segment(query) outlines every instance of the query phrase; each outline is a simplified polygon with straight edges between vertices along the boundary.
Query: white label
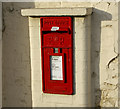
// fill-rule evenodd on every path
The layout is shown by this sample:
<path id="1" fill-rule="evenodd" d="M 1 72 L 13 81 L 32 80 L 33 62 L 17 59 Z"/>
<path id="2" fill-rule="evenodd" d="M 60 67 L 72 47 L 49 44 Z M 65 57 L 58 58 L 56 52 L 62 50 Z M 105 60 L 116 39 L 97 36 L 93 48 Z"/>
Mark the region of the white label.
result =
<path id="1" fill-rule="evenodd" d="M 53 27 L 52 26 L 51 31 L 54 31 L 59 30 L 59 27 Z"/>
<path id="2" fill-rule="evenodd" d="M 50 62 L 51 76 L 51 80 L 63 80 L 62 66 L 62 56 L 50 56 Z"/>

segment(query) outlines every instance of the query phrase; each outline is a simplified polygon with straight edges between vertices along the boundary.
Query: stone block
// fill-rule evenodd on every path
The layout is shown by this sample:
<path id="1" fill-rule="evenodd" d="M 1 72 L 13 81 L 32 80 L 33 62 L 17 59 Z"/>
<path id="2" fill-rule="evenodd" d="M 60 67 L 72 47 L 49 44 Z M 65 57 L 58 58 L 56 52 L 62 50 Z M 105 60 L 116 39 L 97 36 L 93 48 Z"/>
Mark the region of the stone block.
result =
<path id="1" fill-rule="evenodd" d="M 40 17 L 29 17 L 29 27 L 39 27 L 40 25 Z"/>
<path id="2" fill-rule="evenodd" d="M 56 7 L 61 7 L 61 2 L 35 2 L 35 8 L 56 8 L 54 7 L 58 8 Z"/>
<path id="3" fill-rule="evenodd" d="M 83 50 L 75 50 L 75 55 L 74 53 L 75 58 L 75 62 L 76 64 L 80 64 L 81 66 L 81 63 L 89 61 L 88 60 L 88 53 L 90 52 Z M 84 66 L 84 65 L 83 64 L 83 66 Z"/>
<path id="4" fill-rule="evenodd" d="M 40 107 L 41 106 L 42 107 L 41 103 L 42 105 L 42 98 L 40 94 L 40 96 L 36 95 L 41 92 L 33 92 L 32 95 L 32 100 L 35 102 L 32 102 L 32 107 Z"/>
<path id="5" fill-rule="evenodd" d="M 29 30 L 29 37 L 31 38 L 35 38 L 39 40 L 40 38 L 40 27 L 31 27 L 30 25 Z"/>
<path id="6" fill-rule="evenodd" d="M 76 94 L 80 96 L 83 95 L 85 95 L 86 93 L 86 95 L 91 92 L 89 86 L 90 88 L 88 81 L 84 82 L 77 81 L 76 86 Z"/>
<path id="7" fill-rule="evenodd" d="M 114 50 L 114 46 L 115 40 L 114 41 L 115 37 L 115 32 L 113 28 L 113 22 L 111 21 L 102 21 L 101 28 L 101 51 L 108 51 L 108 50 L 112 52 Z M 106 39 L 107 36 L 107 41 Z"/>
<path id="8" fill-rule="evenodd" d="M 60 103 L 62 104 L 57 103 L 56 105 L 55 103 L 55 107 L 56 109 L 60 109 L 61 106 L 61 109 L 64 107 L 72 107 L 70 108 L 75 107 L 71 104 L 64 104 Z M 58 107 L 59 108 L 57 108 L 57 107 Z"/>
<path id="9" fill-rule="evenodd" d="M 40 49 L 41 44 L 39 40 L 40 39 L 34 38 L 30 38 L 30 48 L 33 49 Z"/>
<path id="10" fill-rule="evenodd" d="M 37 101 L 32 105 L 36 108 L 37 107 L 42 107 L 40 108 L 44 107 L 42 108 L 46 109 L 49 108 L 56 109 L 56 105 L 53 103 L 45 103 L 38 101 Z M 45 107 L 46 107 L 47 108 L 45 108 Z"/>
<path id="11" fill-rule="evenodd" d="M 41 72 L 40 62 L 38 61 L 31 61 L 31 67 L 32 65 L 31 70 L 33 72 Z"/>
<path id="12" fill-rule="evenodd" d="M 67 104 L 72 104 L 72 95 L 66 95 L 52 94 L 43 94 L 42 96 L 44 104 L 45 103 L 54 103 Z"/>
<path id="13" fill-rule="evenodd" d="M 91 7 L 91 3 L 89 2 L 67 2 L 63 1 L 62 3 L 61 1 L 61 6 L 64 7 Z"/>
<path id="14" fill-rule="evenodd" d="M 40 79 L 39 80 L 34 80 L 34 82 L 32 83 L 32 90 L 33 90 L 33 93 L 36 93 L 36 96 L 34 97 L 39 96 L 37 95 L 39 91 L 39 95 L 41 96 L 42 93 L 42 83 L 41 83 L 42 82 Z M 37 92 L 37 93 L 36 92 Z"/>
<path id="15" fill-rule="evenodd" d="M 89 103 L 88 94 L 81 95 L 77 94 L 74 96 L 73 97 L 73 105 L 79 105 L 81 107 L 85 107 L 89 106 Z M 89 92 L 89 94 L 90 94 L 90 93 Z"/>
<path id="16" fill-rule="evenodd" d="M 86 51 L 90 50 L 89 49 L 89 43 L 90 39 L 85 38 L 87 39 L 77 38 L 76 38 L 74 42 L 75 44 L 74 48 L 75 46 L 75 50 Z M 79 46 L 78 47 L 78 45 L 79 45 Z"/>
<path id="17" fill-rule="evenodd" d="M 40 48 L 38 49 L 31 49 L 31 59 L 35 61 L 39 61 L 41 56 L 40 55 Z"/>
<path id="18" fill-rule="evenodd" d="M 35 74 L 32 74 L 32 81 L 38 81 L 42 82 L 42 76 L 41 78 L 42 74 L 41 76 L 40 72 L 36 71 L 32 72 Z M 33 70 L 32 69 L 32 71 L 33 71 Z M 37 87 L 36 86 L 36 88 L 37 88 Z"/>
<path id="19" fill-rule="evenodd" d="M 22 9 L 21 12 L 22 16 L 64 16 L 62 15 L 71 16 L 84 16 L 91 15 L 92 11 L 92 8 L 88 7 L 90 8 L 81 7 L 83 8 L 79 7 L 75 8 L 70 7 L 72 8 L 41 8 L 37 9 L 39 8 L 31 9 Z"/>

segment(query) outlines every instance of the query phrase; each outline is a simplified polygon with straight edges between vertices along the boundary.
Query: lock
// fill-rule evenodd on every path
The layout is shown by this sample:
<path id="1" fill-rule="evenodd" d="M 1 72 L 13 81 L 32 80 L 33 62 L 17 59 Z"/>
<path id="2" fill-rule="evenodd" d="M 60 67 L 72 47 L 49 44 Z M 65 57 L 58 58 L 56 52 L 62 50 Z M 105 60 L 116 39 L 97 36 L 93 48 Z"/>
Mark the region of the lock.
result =
<path id="1" fill-rule="evenodd" d="M 42 82 L 43 91 L 44 93 L 61 94 L 69 94 L 67 95 L 73 94 L 73 45 L 72 40 L 73 42 L 72 22 L 72 18 L 70 17 L 42 17 L 40 18 L 41 26 L 41 46 L 42 72 Z"/>

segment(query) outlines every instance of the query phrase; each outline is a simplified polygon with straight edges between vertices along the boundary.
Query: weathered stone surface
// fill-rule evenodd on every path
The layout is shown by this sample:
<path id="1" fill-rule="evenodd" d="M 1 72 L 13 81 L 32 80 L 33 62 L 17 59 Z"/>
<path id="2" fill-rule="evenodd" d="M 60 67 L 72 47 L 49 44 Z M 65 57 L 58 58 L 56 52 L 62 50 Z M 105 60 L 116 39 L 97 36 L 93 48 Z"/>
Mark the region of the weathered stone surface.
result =
<path id="1" fill-rule="evenodd" d="M 93 11 L 92 20 L 92 60 L 92 72 L 94 72 L 93 78 L 94 78 L 93 82 L 95 82 L 95 90 L 93 91 L 95 94 L 95 100 L 96 106 L 107 107 L 113 106 L 112 107 L 116 106 L 117 105 L 118 97 L 116 100 L 116 95 L 118 92 L 117 86 L 118 82 L 118 42 L 118 29 L 116 29 L 118 26 L 118 4 L 114 2 L 95 2 L 97 3 L 92 3 L 93 8 L 94 7 Z M 108 94 L 115 90 L 116 89 L 115 95 L 111 96 L 111 93 L 110 95 L 113 101 L 113 105 L 109 100 L 110 99 L 105 99 L 106 95 L 107 94 L 103 94 L 103 92 Z M 114 7 L 114 11 L 113 9 Z M 116 105 L 115 104 L 116 102 Z"/>

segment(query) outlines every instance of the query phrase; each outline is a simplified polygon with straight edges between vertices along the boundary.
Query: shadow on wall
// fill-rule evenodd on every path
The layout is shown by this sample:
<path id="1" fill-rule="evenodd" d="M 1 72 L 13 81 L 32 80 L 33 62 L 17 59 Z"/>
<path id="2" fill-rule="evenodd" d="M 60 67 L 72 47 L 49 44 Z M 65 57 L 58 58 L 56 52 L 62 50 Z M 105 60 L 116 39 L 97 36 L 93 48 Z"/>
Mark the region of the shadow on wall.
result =
<path id="1" fill-rule="evenodd" d="M 100 65 L 99 67 L 100 63 L 100 55 L 101 39 L 101 22 L 104 21 L 110 20 L 112 19 L 112 15 L 104 11 L 99 10 L 95 8 L 93 8 L 93 12 L 91 20 L 92 20 L 91 27 L 91 33 L 92 31 L 91 35 L 92 33 L 91 38 L 91 60 L 92 58 L 91 62 L 92 82 L 92 89 L 93 97 L 92 95 L 93 101 L 92 101 L 94 105 L 95 102 L 95 107 L 100 107 L 101 96 L 100 81 L 100 67 L 99 69 Z"/>
<path id="2" fill-rule="evenodd" d="M 30 2 L 24 2 L 26 3 L 18 2 L 3 2 L 3 37 L 2 54 L 3 58 L 2 59 L 3 64 L 2 68 L 3 70 L 3 98 L 2 103 L 3 107 L 31 107 L 32 105 L 31 83 L 31 79 L 30 52 L 29 39 L 28 22 L 28 18 L 26 17 L 22 17 L 21 14 L 21 9 L 28 8 L 35 8 L 34 3 Z"/>

